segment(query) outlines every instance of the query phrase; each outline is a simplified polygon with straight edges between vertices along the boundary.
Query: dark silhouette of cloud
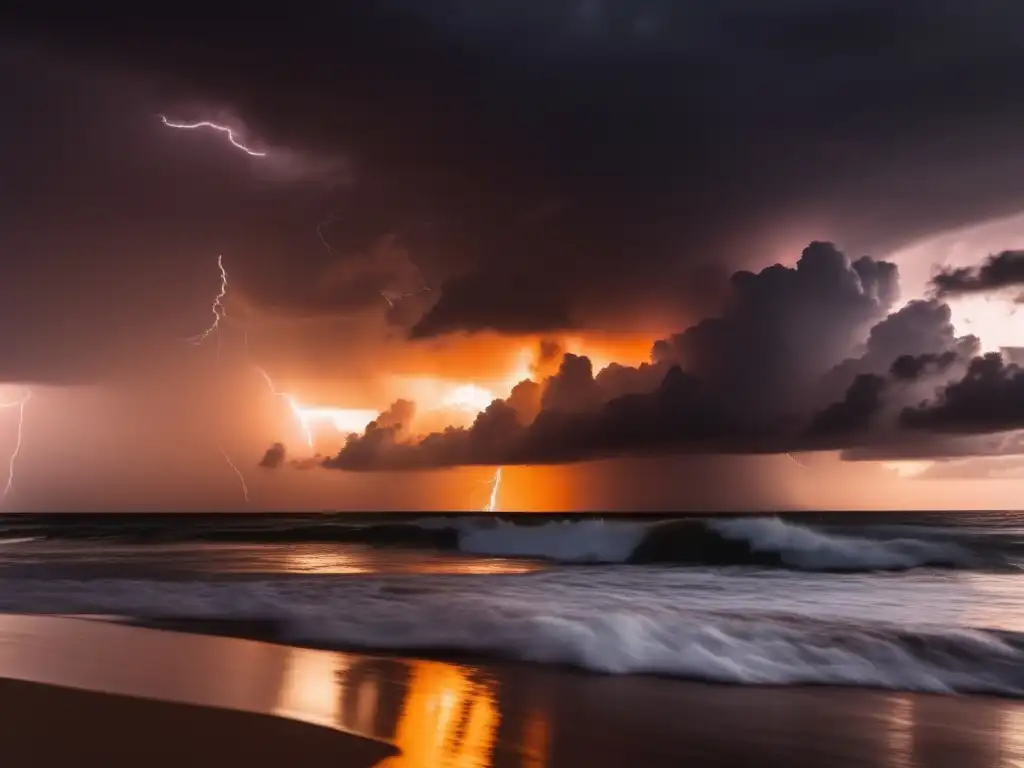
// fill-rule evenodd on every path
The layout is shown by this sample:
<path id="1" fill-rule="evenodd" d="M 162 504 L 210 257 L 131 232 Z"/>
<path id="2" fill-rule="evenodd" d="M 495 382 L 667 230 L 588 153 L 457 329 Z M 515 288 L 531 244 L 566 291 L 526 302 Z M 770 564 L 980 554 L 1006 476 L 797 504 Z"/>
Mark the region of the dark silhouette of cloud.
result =
<path id="1" fill-rule="evenodd" d="M 1024 371 L 1016 365 L 1006 362 L 996 352 L 972 359 L 964 377 L 943 387 L 935 400 L 904 410 L 901 415 L 901 423 L 910 428 L 950 432 L 981 433 L 1007 431 L 1024 427 Z"/>
<path id="2" fill-rule="evenodd" d="M 881 320 L 871 328 L 866 341 L 856 357 L 847 358 L 826 375 L 819 386 L 820 397 L 831 400 L 846 389 L 856 376 L 863 374 L 886 376 L 905 372 L 904 366 L 913 364 L 904 360 L 899 371 L 893 371 L 892 366 L 902 357 L 913 358 L 915 363 L 927 364 L 932 356 L 939 358 L 948 354 L 952 357 L 944 367 L 948 368 L 956 359 L 968 359 L 978 352 L 978 339 L 972 336 L 958 337 L 952 324 L 950 306 L 937 300 L 916 300 L 909 303 Z"/>
<path id="3" fill-rule="evenodd" d="M 830 405 L 816 415 L 809 426 L 808 433 L 815 436 L 826 436 L 847 434 L 868 429 L 871 421 L 881 410 L 883 403 L 882 396 L 886 382 L 884 378 L 874 374 L 858 374 L 849 388 L 843 400 Z"/>
<path id="4" fill-rule="evenodd" d="M 283 443 L 275 442 L 268 448 L 259 462 L 258 466 L 269 469 L 277 469 L 284 463 L 286 456 L 286 449 Z"/>
<path id="5" fill-rule="evenodd" d="M 895 265 L 865 257 L 852 262 L 831 243 L 814 242 L 804 250 L 794 269 L 776 265 L 756 273 L 739 271 L 731 279 L 731 295 L 724 312 L 654 345 L 652 356 L 655 363 L 677 363 L 715 388 L 721 398 L 750 414 L 788 412 L 800 406 L 813 383 L 841 361 L 855 335 L 886 315 L 898 295 L 898 277 Z"/>
<path id="6" fill-rule="evenodd" d="M 955 363 L 963 358 L 955 350 L 949 350 L 940 354 L 928 353 L 917 355 L 902 355 L 895 360 L 890 368 L 890 372 L 893 378 L 903 381 L 916 381 L 929 372 L 940 373 L 946 371 Z"/>
<path id="7" fill-rule="evenodd" d="M 972 293 L 986 293 L 999 291 L 1008 288 L 1019 288 L 1024 285 L 1024 250 L 1007 250 L 990 256 L 978 267 L 965 267 L 942 270 L 932 278 L 932 286 L 937 296 L 941 297 Z"/>

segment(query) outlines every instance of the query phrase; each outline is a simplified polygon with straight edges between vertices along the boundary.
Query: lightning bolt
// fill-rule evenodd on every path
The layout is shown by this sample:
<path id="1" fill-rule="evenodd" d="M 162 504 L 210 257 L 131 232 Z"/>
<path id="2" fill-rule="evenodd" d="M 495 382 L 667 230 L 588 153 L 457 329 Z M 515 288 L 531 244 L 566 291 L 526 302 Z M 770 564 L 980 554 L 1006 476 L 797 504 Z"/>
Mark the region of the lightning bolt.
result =
<path id="1" fill-rule="evenodd" d="M 219 331 L 220 320 L 228 315 L 223 301 L 226 296 L 228 285 L 228 275 L 223 264 L 223 257 L 218 254 L 217 263 L 220 273 L 220 289 L 211 306 L 211 311 L 214 318 L 211 324 L 202 332 L 183 340 L 189 343 L 199 346 L 213 333 Z"/>
<path id="2" fill-rule="evenodd" d="M 174 122 L 169 120 L 164 116 L 160 116 L 164 125 L 170 128 L 192 130 L 197 129 L 208 128 L 226 134 L 231 144 L 249 155 L 255 157 L 264 157 L 268 154 L 264 151 L 260 151 L 252 149 L 238 140 L 233 130 L 227 126 L 209 121 L 201 121 L 193 123 L 188 123 Z"/>
<path id="3" fill-rule="evenodd" d="M 229 467 L 233 470 L 237 477 L 246 503 L 249 503 L 250 499 L 248 487 L 244 475 L 235 464 L 226 451 L 221 446 L 217 446 Z"/>
<path id="4" fill-rule="evenodd" d="M 31 390 L 25 389 L 23 395 L 17 400 L 12 402 L 0 403 L 0 408 L 18 408 L 18 420 L 15 446 L 8 461 L 8 478 L 1 498 L 6 498 L 12 490 L 14 481 L 16 464 L 22 447 L 24 426 L 25 408 L 32 395 Z"/>
<path id="5" fill-rule="evenodd" d="M 492 513 L 497 511 L 498 498 L 502 479 L 502 469 L 500 466 L 496 471 L 491 481 L 491 490 L 488 503 L 483 509 L 483 511 Z"/>
<path id="6" fill-rule="evenodd" d="M 311 427 L 304 411 L 296 399 L 288 393 L 278 391 L 268 373 L 262 367 L 255 367 L 266 383 L 273 395 L 282 399 L 286 402 L 299 424 L 303 432 L 307 446 L 312 450 L 314 445 L 314 440 Z"/>
<path id="7" fill-rule="evenodd" d="M 362 433 L 368 423 L 379 417 L 380 413 L 376 410 L 364 409 L 354 409 L 308 405 L 303 403 L 289 393 L 278 390 L 266 370 L 257 366 L 253 366 L 265 382 L 271 393 L 285 401 L 302 430 L 306 445 L 310 450 L 314 450 L 314 426 L 324 421 L 332 426 L 337 433 L 345 435 Z"/>
<path id="8" fill-rule="evenodd" d="M 210 325 L 203 331 L 195 336 L 184 339 L 184 341 L 199 346 L 213 333 L 217 331 L 218 347 L 218 355 L 220 347 L 220 336 L 219 331 L 220 321 L 228 315 L 223 302 L 226 296 L 228 287 L 228 275 L 224 266 L 222 254 L 217 256 L 217 265 L 220 272 L 220 285 L 219 290 L 211 305 L 211 310 L 214 319 Z M 246 504 L 250 501 L 249 491 L 244 476 L 225 450 L 218 444 L 218 449 L 226 462 L 238 478 Z M 246 336 L 246 349 L 247 347 L 247 334 Z"/>

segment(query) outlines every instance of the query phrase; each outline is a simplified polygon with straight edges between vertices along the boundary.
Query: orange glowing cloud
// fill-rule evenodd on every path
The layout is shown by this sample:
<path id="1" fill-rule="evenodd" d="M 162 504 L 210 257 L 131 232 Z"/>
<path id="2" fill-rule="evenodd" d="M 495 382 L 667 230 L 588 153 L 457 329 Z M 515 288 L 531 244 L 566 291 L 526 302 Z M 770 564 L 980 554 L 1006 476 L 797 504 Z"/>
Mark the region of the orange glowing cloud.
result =
<path id="1" fill-rule="evenodd" d="M 556 371 L 563 352 L 589 356 L 596 372 L 612 362 L 633 366 L 648 360 L 652 343 L 648 337 L 601 334 L 581 334 L 566 338 L 521 337 L 515 338 L 484 334 L 453 338 L 429 344 L 403 344 L 388 350 L 387 370 L 370 381 L 356 381 L 344 386 L 347 402 L 339 401 L 337 383 L 330 387 L 331 396 L 325 383 L 314 387 L 297 379 L 277 382 L 263 368 L 256 369 L 272 394 L 286 404 L 306 450 L 313 451 L 319 445 L 325 450 L 337 449 L 348 434 L 359 433 L 395 400 L 406 399 L 416 403 L 416 414 L 409 428 L 418 434 L 442 430 L 448 426 L 467 426 L 496 399 L 507 398 L 517 383 L 529 379 L 539 382 Z"/>

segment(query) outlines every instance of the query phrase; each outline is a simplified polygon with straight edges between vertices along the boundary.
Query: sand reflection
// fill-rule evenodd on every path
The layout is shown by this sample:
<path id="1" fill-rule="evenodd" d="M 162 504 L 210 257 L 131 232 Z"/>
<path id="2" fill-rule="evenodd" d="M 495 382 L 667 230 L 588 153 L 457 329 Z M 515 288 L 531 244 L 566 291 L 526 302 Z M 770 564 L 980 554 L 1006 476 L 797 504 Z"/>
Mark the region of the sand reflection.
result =
<path id="1" fill-rule="evenodd" d="M 914 740 L 913 733 L 914 704 L 911 696 L 900 694 L 896 694 L 888 698 L 889 709 L 886 721 L 888 733 L 888 757 L 887 764 L 888 768 L 913 768 L 915 764 L 913 753 Z"/>
<path id="2" fill-rule="evenodd" d="M 341 703 L 337 695 L 337 679 L 350 666 L 349 657 L 341 654 L 315 653 L 298 651 L 288 656 L 278 702 L 274 709 L 274 714 L 333 727 L 342 721 L 340 709 Z"/>

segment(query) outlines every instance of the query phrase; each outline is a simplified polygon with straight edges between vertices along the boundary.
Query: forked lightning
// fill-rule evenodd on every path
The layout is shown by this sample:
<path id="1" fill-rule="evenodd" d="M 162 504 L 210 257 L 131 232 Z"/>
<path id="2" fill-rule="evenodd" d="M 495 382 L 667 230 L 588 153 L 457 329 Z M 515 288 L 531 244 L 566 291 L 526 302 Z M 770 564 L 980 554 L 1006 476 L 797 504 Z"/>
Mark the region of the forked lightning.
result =
<path id="1" fill-rule="evenodd" d="M 219 331 L 220 322 L 227 314 L 223 301 L 226 296 L 228 285 L 228 276 L 223 263 L 223 257 L 218 254 L 217 263 L 220 273 L 220 289 L 211 306 L 211 310 L 214 320 L 205 330 L 183 340 L 196 345 L 200 345 L 213 333 Z"/>
<path id="2" fill-rule="evenodd" d="M 221 319 L 227 315 L 223 302 L 227 294 L 228 282 L 228 275 L 224 266 L 222 256 L 218 254 L 217 263 L 220 273 L 220 288 L 212 303 L 211 308 L 214 319 L 210 326 L 201 333 L 185 340 L 196 345 L 202 344 L 212 333 L 219 332 L 219 326 Z M 224 449 L 218 445 L 220 451 L 226 462 L 238 478 L 246 503 L 250 499 L 247 484 L 243 474 Z"/>

